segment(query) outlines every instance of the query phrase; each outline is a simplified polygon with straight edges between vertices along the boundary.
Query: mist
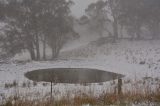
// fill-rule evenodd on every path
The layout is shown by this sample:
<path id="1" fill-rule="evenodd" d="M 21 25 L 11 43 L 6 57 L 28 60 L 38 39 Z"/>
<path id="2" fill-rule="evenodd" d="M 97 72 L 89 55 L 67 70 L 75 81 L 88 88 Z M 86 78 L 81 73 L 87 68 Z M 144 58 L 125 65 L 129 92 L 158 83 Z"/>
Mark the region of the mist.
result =
<path id="1" fill-rule="evenodd" d="M 0 0 L 0 106 L 83 106 L 122 106 L 160 106 L 160 10 L 160 0 Z"/>
<path id="2" fill-rule="evenodd" d="M 74 4 L 75 3 L 71 8 L 71 9 L 73 16 L 77 17 L 78 18 L 79 18 L 84 15 L 85 15 L 85 10 L 89 4 L 96 2 L 98 0 L 73 0 Z"/>

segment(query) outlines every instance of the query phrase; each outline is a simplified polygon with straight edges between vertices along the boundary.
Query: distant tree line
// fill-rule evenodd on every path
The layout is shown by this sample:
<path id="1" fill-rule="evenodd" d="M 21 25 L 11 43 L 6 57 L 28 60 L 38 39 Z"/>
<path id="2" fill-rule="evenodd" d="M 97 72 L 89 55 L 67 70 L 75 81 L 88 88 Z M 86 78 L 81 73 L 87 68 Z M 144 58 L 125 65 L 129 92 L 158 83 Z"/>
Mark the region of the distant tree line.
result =
<path id="1" fill-rule="evenodd" d="M 50 47 L 52 54 L 52 59 L 55 59 L 58 55 L 63 46 L 66 42 L 68 40 L 72 37 L 77 37 L 78 34 L 75 32 L 73 27 L 74 25 L 73 17 L 71 15 L 70 8 L 73 3 L 71 0 L 0 0 L 0 23 L 4 23 L 5 27 L 2 29 L 0 29 L 0 51 L 2 51 L 9 56 L 13 56 L 18 53 L 20 53 L 27 50 L 30 55 L 32 60 L 46 59 L 46 48 Z M 160 27 L 160 0 L 98 0 L 97 2 L 90 4 L 86 10 L 86 15 L 81 17 L 81 24 L 88 24 L 91 31 L 97 32 L 100 37 L 103 37 L 103 32 L 105 31 L 113 38 L 113 42 L 120 38 L 123 38 L 123 30 L 127 31 L 127 32 L 131 39 L 142 39 L 142 32 L 143 28 L 147 29 L 150 33 L 150 37 L 153 39 L 159 39 L 160 37 L 159 31 Z M 41 53 L 40 46 L 44 47 Z M 107 27 L 109 26 L 113 27 L 110 29 Z"/>
<path id="2" fill-rule="evenodd" d="M 125 29 L 132 40 L 133 39 L 142 39 L 142 29 L 145 28 L 150 32 L 150 35 L 152 39 L 156 39 L 160 37 L 159 35 L 160 25 L 160 0 L 98 0 L 97 2 L 90 4 L 86 10 L 86 15 L 82 16 L 80 19 L 82 22 L 89 24 L 90 28 L 91 29 L 96 32 L 101 36 L 103 35 L 103 31 L 107 31 L 109 35 L 111 35 L 114 39 L 115 40 L 119 38 L 123 38 L 123 29 Z M 113 31 L 112 31 L 106 27 L 108 25 L 106 24 L 111 24 L 112 28 Z M 121 35 L 118 33 L 121 32 Z"/>
<path id="3" fill-rule="evenodd" d="M 64 44 L 71 35 L 76 37 L 76 33 L 73 29 L 73 19 L 70 13 L 70 6 L 74 3 L 70 0 L 0 0 L 0 21 L 6 24 L 5 25 L 3 32 L 5 32 L 0 34 L 0 44 L 1 48 L 8 56 L 12 56 L 23 51 L 27 50 L 30 54 L 32 60 L 39 60 L 43 57 L 44 61 L 46 58 L 46 47 L 48 46 L 51 48 L 52 52 L 52 59 L 56 58 Z M 42 57 L 40 51 L 40 44 L 43 44 L 43 55 Z"/>

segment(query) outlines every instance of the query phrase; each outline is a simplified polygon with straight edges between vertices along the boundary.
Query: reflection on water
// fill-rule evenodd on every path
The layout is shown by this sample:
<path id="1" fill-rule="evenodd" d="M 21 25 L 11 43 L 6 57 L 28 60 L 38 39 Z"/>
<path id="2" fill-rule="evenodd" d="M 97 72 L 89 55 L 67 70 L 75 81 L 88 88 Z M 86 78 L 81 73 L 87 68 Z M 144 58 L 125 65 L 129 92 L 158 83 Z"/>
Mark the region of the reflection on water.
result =
<path id="1" fill-rule="evenodd" d="M 51 69 L 45 69 L 37 70 L 29 72 L 26 73 L 25 76 L 26 77 L 31 80 L 36 81 L 41 81 L 57 83 L 96 83 L 109 81 L 115 79 L 117 79 L 123 77 L 123 75 L 110 72 L 94 69 L 80 68 L 79 68 L 55 68 Z"/>

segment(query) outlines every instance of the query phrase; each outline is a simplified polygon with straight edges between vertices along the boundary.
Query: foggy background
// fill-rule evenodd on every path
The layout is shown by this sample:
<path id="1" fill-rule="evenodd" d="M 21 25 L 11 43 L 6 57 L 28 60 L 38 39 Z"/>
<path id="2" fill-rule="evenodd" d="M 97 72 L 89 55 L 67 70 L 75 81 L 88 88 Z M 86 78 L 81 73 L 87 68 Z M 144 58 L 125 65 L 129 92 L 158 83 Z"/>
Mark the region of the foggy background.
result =
<path id="1" fill-rule="evenodd" d="M 83 79 L 86 74 L 86 78 L 93 74 L 85 73 L 85 71 L 91 69 L 102 70 L 108 72 L 115 73 L 119 75 L 124 75 L 123 79 L 122 90 L 128 96 L 123 98 L 127 106 L 130 106 L 130 102 L 139 106 L 139 97 L 143 97 L 141 101 L 145 103 L 144 106 L 150 106 L 147 104 L 154 104 L 154 102 L 160 99 L 160 29 L 160 0 L 0 0 L 0 106 L 2 101 L 4 104 L 9 99 L 8 103 L 12 103 L 12 98 L 17 100 L 27 94 L 30 99 L 34 98 L 38 101 L 34 101 L 30 104 L 38 103 L 37 106 L 39 106 L 39 99 L 48 97 L 50 94 L 50 84 L 42 82 L 30 81 L 24 74 L 35 70 L 44 69 L 43 72 L 47 69 L 64 68 L 72 69 L 75 68 L 80 68 L 78 75 Z M 106 103 L 111 103 L 113 98 L 115 98 L 115 103 L 120 103 L 119 96 L 115 97 L 117 86 L 117 80 L 111 80 L 113 81 L 90 85 L 60 84 L 54 84 L 54 94 L 55 98 L 64 97 L 67 103 L 74 103 L 69 99 L 69 95 L 74 100 L 74 95 L 78 97 L 86 96 L 83 98 L 89 97 L 89 101 L 91 98 L 98 99 L 94 102 Z M 75 77 L 77 78 L 75 74 L 66 77 L 64 72 L 62 72 L 65 77 L 71 79 Z M 111 94 L 111 101 L 108 101 L 108 94 Z M 87 94 L 86 92 L 91 90 L 93 86 L 93 96 L 92 91 Z M 106 76 L 104 78 L 111 78 L 112 75 Z M 44 73 L 35 77 L 42 77 Z M 84 67 L 86 69 L 81 74 L 81 72 Z M 51 102 L 48 98 L 44 101 Z M 100 79 L 104 77 L 100 75 Z M 75 89 L 75 94 L 72 93 Z M 105 97 L 107 100 L 103 100 Z"/>
<path id="2" fill-rule="evenodd" d="M 85 14 L 85 10 L 89 4 L 96 2 L 98 0 L 74 0 L 72 1 L 76 4 L 71 7 L 72 14 L 78 18 Z"/>

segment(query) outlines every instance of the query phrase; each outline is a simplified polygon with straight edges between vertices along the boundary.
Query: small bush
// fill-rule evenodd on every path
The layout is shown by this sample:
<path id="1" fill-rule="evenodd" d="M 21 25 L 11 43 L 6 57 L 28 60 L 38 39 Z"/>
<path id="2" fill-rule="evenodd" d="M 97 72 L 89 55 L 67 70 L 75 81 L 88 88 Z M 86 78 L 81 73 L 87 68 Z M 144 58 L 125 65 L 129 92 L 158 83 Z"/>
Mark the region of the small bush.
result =
<path id="1" fill-rule="evenodd" d="M 26 83 L 24 81 L 22 84 L 23 89 L 24 88 L 26 87 Z"/>
<path id="2" fill-rule="evenodd" d="M 147 62 L 143 61 L 139 61 L 141 62 L 138 64 L 143 65 Z"/>
<path id="3" fill-rule="evenodd" d="M 13 81 L 13 87 L 19 86 L 17 85 L 19 84 L 15 81 Z"/>
<path id="4" fill-rule="evenodd" d="M 37 82 L 34 81 L 33 84 L 33 86 L 37 86 Z"/>
<path id="5" fill-rule="evenodd" d="M 15 81 L 11 82 L 13 83 L 5 83 L 5 85 L 4 85 L 6 89 L 7 89 L 18 86 L 18 83 Z"/>
<path id="6" fill-rule="evenodd" d="M 48 85 L 48 83 L 42 83 L 42 84 L 44 87 Z"/>

